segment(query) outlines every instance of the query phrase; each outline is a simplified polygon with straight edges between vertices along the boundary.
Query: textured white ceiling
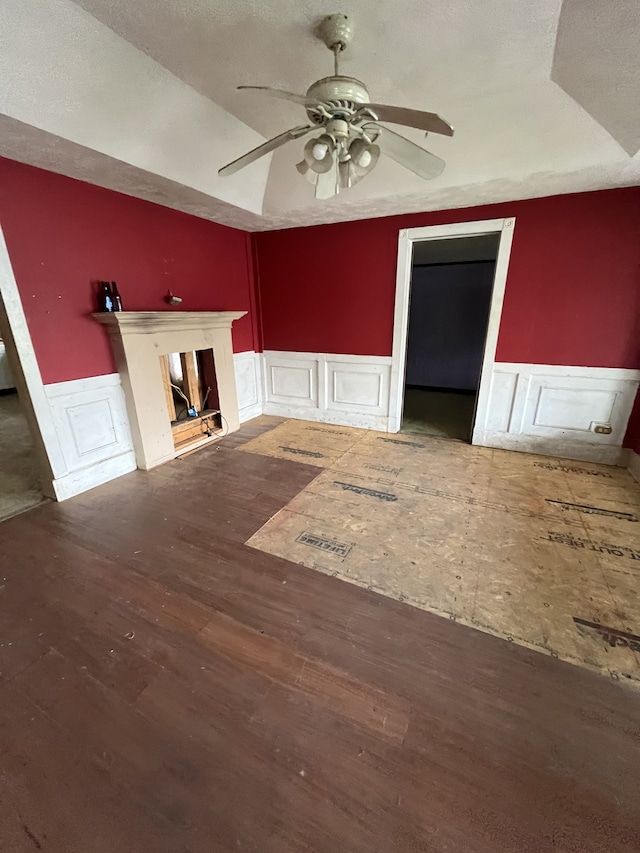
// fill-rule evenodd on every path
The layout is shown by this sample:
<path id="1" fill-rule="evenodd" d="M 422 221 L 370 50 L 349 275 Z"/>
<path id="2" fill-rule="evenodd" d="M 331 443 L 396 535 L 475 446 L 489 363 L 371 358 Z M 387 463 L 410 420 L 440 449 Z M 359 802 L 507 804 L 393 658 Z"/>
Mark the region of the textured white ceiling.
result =
<path id="1" fill-rule="evenodd" d="M 234 156 L 238 147 L 252 148 L 264 141 L 262 136 L 131 45 L 69 0 L 4 0 L 0 5 L 0 32 L 3 38 L 0 55 L 0 114 L 86 149 L 88 158 L 80 157 L 70 171 L 63 169 L 64 151 L 60 155 L 60 170 L 89 181 L 83 168 L 93 152 L 203 194 L 216 202 L 222 201 L 253 213 L 261 213 L 269 161 L 252 164 L 247 181 L 232 182 L 219 177 L 216 171 Z M 31 145 L 27 140 L 23 159 L 41 166 Z M 13 139 L 0 135 L 0 152 L 9 154 Z"/>
<path id="2" fill-rule="evenodd" d="M 230 160 L 256 145 L 244 143 L 252 132 L 268 137 L 301 122 L 305 115 L 300 107 L 234 88 L 239 84 L 271 85 L 303 92 L 313 81 L 332 72 L 332 56 L 313 35 L 313 27 L 323 15 L 339 10 L 333 0 L 279 0 L 240 2 L 229 0 L 184 0 L 159 3 L 155 0 L 76 0 L 77 26 L 92 33 L 79 44 L 66 44 L 63 60 L 74 64 L 73 52 L 128 58 L 128 83 L 105 78 L 103 67 L 95 65 L 94 103 L 80 105 L 73 116 L 75 132 L 9 111 L 12 117 L 101 154 L 98 182 L 90 153 L 74 162 L 61 151 L 57 170 L 109 186 L 112 161 L 113 183 L 121 190 L 123 170 L 114 165 L 119 159 L 144 172 L 144 180 L 132 181 L 131 194 L 151 197 L 156 162 L 160 164 L 156 200 L 177 187 L 173 206 L 182 207 L 179 185 L 184 184 L 197 215 L 253 229 L 334 221 L 640 183 L 640 157 L 632 158 L 611 135 L 620 124 L 628 133 L 630 111 L 638 117 L 635 85 L 640 79 L 640 52 L 624 51 L 627 87 L 613 106 L 606 97 L 616 56 L 616 27 L 589 2 L 590 27 L 571 24 L 571 15 L 564 14 L 562 72 L 576 91 L 594 91 L 597 104 L 607 104 L 606 123 L 597 110 L 584 107 L 551 79 L 562 0 L 434 0 L 430 4 L 420 0 L 350 0 L 343 9 L 355 21 L 356 39 L 344 56 L 343 71 L 365 81 L 373 100 L 441 112 L 457 129 L 453 140 L 406 130 L 407 135 L 448 161 L 443 175 L 426 183 L 383 158 L 370 176 L 356 187 L 325 203 L 314 200 L 312 187 L 294 170 L 302 144 L 293 142 L 273 155 L 266 185 L 256 166 L 225 179 L 198 178 L 221 164 L 222 149 Z M 160 103 L 163 91 L 187 84 L 185 94 L 203 114 L 195 93 L 213 102 L 211 119 L 190 123 L 187 110 L 176 111 L 185 134 L 160 151 L 158 119 L 143 145 L 144 122 L 136 130 L 136 157 L 90 143 L 88 134 L 76 132 L 82 121 L 95 124 L 95 110 L 100 107 L 100 123 L 118 122 L 118 99 L 134 105 L 141 93 L 127 96 L 123 89 L 137 85 L 138 67 L 157 80 L 156 98 Z M 29 14 L 37 30 L 41 6 L 49 16 L 70 15 L 71 0 L 22 0 L 23 31 L 28 34 Z M 630 12 L 616 18 L 625 45 L 640 40 L 637 0 L 614 0 Z M 21 159 L 38 163 L 37 145 L 32 139 Z M 36 114 L 44 93 L 24 92 Z M 192 153 L 186 149 L 190 131 L 201 140 Z M 0 151 L 13 155 L 0 127 Z M 255 194 L 260 189 L 263 216 L 256 215 Z M 50 140 L 47 164 L 54 160 L 55 142 Z M 92 69 L 85 59 L 82 74 L 91 77 Z M 230 116 L 226 123 L 214 110 L 221 108 Z M 139 150 L 155 154 L 141 162 Z M 56 50 L 55 39 L 49 39 L 49 52 Z M 607 30 L 601 44 L 596 33 Z M 136 47 L 140 61 L 129 54 Z"/>
<path id="3" fill-rule="evenodd" d="M 606 128 L 631 156 L 640 150 L 640 70 L 638 37 L 640 32 L 640 2 L 636 0 L 620 0 L 604 4 L 599 0 L 564 0 L 557 33 L 552 78 Z"/>
<path id="4" fill-rule="evenodd" d="M 346 11 L 356 27 L 356 38 L 345 54 L 341 70 L 366 82 L 373 100 L 442 111 L 446 116 L 453 101 L 473 97 L 473 93 L 512 85 L 519 77 L 549 78 L 561 0 L 449 0 L 376 0 L 347 0 Z M 315 80 L 333 73 L 333 56 L 313 34 L 314 24 L 325 15 L 336 11 L 336 0 L 259 0 L 183 0 L 161 3 L 156 0 L 75 0 L 84 9 L 202 93 L 267 137 L 300 120 L 301 108 L 273 101 L 256 94 L 236 92 L 237 84 L 265 84 L 302 92 Z"/>

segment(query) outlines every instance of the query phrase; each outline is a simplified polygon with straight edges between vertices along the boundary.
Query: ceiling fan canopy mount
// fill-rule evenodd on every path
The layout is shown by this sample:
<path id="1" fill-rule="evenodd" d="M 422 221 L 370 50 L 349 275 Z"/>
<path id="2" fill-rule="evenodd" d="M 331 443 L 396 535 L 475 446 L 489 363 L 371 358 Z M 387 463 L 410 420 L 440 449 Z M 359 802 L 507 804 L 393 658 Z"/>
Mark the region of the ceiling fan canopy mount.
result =
<path id="1" fill-rule="evenodd" d="M 323 41 L 327 48 L 335 52 L 343 51 L 352 41 L 354 36 L 354 30 L 352 20 L 345 13 L 334 13 L 323 18 L 317 27 L 317 35 L 319 39 Z"/>
<path id="2" fill-rule="evenodd" d="M 262 91 L 273 97 L 290 101 L 304 107 L 310 124 L 293 128 L 266 142 L 221 169 L 219 175 L 230 175 L 290 141 L 322 128 L 322 133 L 305 144 L 303 161 L 297 165 L 298 171 L 316 184 L 316 198 L 328 198 L 355 184 L 373 169 L 382 152 L 421 178 L 430 179 L 440 174 L 445 165 L 444 161 L 377 122 L 389 122 L 449 136 L 453 135 L 453 127 L 437 114 L 370 102 L 368 89 L 359 79 L 339 74 L 339 55 L 353 39 L 353 25 L 347 15 L 338 13 L 324 18 L 317 29 L 318 36 L 334 54 L 334 74 L 314 82 L 304 96 L 264 86 L 241 86 L 237 88 Z"/>

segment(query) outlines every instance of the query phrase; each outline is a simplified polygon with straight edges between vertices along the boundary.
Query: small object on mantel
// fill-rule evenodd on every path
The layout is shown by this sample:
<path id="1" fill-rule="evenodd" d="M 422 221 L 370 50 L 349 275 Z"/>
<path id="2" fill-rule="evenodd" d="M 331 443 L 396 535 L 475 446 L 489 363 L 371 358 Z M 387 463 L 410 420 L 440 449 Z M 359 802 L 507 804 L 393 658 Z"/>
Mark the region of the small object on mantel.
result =
<path id="1" fill-rule="evenodd" d="M 123 311 L 122 301 L 115 281 L 111 281 L 111 287 L 112 295 L 114 306 L 113 311 Z"/>
<path id="2" fill-rule="evenodd" d="M 105 281 L 97 281 L 98 289 L 97 300 L 99 312 L 113 312 L 115 309 L 113 294 L 109 282 Z"/>
<path id="3" fill-rule="evenodd" d="M 169 289 L 165 297 L 165 301 L 171 305 L 177 305 L 182 302 L 182 298 L 174 295 Z"/>

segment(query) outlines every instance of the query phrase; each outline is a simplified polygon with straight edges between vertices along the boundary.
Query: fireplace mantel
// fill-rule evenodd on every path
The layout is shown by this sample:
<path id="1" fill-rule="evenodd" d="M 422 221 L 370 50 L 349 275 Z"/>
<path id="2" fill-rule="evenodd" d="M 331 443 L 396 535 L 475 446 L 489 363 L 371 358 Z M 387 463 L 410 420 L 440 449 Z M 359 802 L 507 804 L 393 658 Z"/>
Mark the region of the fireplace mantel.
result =
<path id="1" fill-rule="evenodd" d="M 166 331 L 199 330 L 206 328 L 230 328 L 233 321 L 239 319 L 248 312 L 242 311 L 196 312 L 177 311 L 147 312 L 133 312 L 123 311 L 98 313 L 93 314 L 94 318 L 108 327 L 111 334 L 115 333 L 120 335 L 133 334 L 155 334 Z"/>
<path id="2" fill-rule="evenodd" d="M 149 469 L 176 456 L 161 371 L 160 357 L 170 353 L 212 349 L 213 353 L 221 412 L 229 433 L 239 428 L 238 405 L 234 371 L 231 332 L 232 322 L 246 315 L 245 311 L 198 312 L 174 311 L 152 312 L 124 312 L 93 314 L 94 318 L 106 327 L 110 336 L 125 395 L 138 468 Z"/>

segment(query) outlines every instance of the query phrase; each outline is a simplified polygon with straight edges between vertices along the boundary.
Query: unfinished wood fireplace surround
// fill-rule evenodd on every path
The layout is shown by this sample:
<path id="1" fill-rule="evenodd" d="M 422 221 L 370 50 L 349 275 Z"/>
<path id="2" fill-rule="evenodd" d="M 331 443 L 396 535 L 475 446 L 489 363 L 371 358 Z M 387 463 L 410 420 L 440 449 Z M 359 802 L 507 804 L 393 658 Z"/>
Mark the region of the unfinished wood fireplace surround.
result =
<path id="1" fill-rule="evenodd" d="M 174 458 L 185 450 L 175 448 L 170 409 L 163 379 L 163 357 L 171 353 L 191 353 L 202 350 L 212 350 L 215 369 L 219 407 L 224 427 L 220 434 L 237 430 L 239 426 L 238 404 L 234 370 L 231 331 L 232 322 L 247 313 L 240 311 L 216 312 L 123 312 L 94 314 L 95 319 L 107 327 L 111 340 L 124 391 L 138 467 L 146 470 Z M 191 448 L 215 440 L 216 436 L 205 435 L 192 444 Z"/>

